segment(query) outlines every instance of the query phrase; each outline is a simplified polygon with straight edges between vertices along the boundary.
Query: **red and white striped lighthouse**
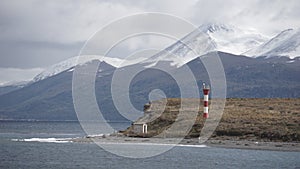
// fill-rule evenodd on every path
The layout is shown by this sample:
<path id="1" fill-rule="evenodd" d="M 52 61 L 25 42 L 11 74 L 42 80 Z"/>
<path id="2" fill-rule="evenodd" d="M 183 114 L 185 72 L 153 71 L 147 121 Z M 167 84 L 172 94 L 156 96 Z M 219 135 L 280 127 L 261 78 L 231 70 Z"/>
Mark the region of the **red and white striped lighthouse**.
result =
<path id="1" fill-rule="evenodd" d="M 203 118 L 207 118 L 209 117 L 208 112 L 208 107 L 209 93 L 210 89 L 208 85 L 206 87 L 205 83 L 203 83 L 203 87 L 204 101 L 204 107 Z"/>

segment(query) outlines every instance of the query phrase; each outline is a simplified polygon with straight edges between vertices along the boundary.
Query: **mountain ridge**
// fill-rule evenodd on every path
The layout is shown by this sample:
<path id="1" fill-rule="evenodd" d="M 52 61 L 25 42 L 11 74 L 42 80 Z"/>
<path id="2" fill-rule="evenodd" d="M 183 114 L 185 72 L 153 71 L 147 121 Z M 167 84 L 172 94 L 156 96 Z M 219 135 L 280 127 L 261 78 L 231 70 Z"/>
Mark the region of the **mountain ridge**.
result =
<path id="1" fill-rule="evenodd" d="M 237 97 L 244 98 L 275 98 L 280 97 L 285 98 L 287 97 L 296 98 L 300 97 L 300 79 L 299 74 L 300 58 L 291 63 L 286 63 L 288 59 L 279 58 L 275 59 L 250 58 L 248 57 L 218 52 L 223 65 L 227 81 L 227 98 L 233 98 Z M 0 119 L 23 119 L 52 120 L 75 120 L 77 119 L 73 104 L 72 91 L 72 80 L 73 72 L 67 70 L 53 76 L 36 82 L 24 87 L 0 96 Z M 150 68 L 140 73 L 131 81 L 130 88 L 130 100 L 135 108 L 142 111 L 143 105 L 149 102 L 149 94 L 152 90 L 157 89 L 164 91 L 167 97 L 180 97 L 180 91 L 176 82 L 171 76 L 161 71 Z M 99 69 L 95 83 L 95 90 L 98 104 L 106 119 L 112 121 L 122 121 L 127 120 L 118 113 L 115 107 L 111 92 L 111 85 L 113 76 L 116 68 L 106 63 L 95 60 L 87 64 L 100 64 Z M 201 60 L 197 58 L 186 64 L 194 74 L 200 92 L 203 81 L 209 83 L 209 77 Z M 137 64 L 119 69 L 118 71 L 126 71 L 135 67 L 143 67 L 144 65 Z M 177 74 L 181 72 L 181 68 L 171 67 L 170 72 Z"/>
<path id="2" fill-rule="evenodd" d="M 133 107 L 137 110 L 142 111 L 144 104 L 149 102 L 149 94 L 152 90 L 159 89 L 165 92 L 166 97 L 180 97 L 180 89 L 176 81 L 171 75 L 177 75 L 183 78 L 186 77 L 184 68 L 189 68 L 193 74 L 199 90 L 203 82 L 210 83 L 210 78 L 205 66 L 202 62 L 202 58 L 211 57 L 211 53 L 217 54 L 223 65 L 227 86 L 227 97 L 232 98 L 236 97 L 245 98 L 274 98 L 278 97 L 283 98 L 295 98 L 300 97 L 300 57 L 293 58 L 276 56 L 268 57 L 264 56 L 256 57 L 251 57 L 223 52 L 218 51 L 212 38 L 207 34 L 195 30 L 180 41 L 171 45 L 163 51 L 146 60 L 140 62 L 136 60 L 127 61 L 116 58 L 109 58 L 93 55 L 87 58 L 81 57 L 78 63 L 75 57 L 55 65 L 39 75 L 32 81 L 21 88 L 4 89 L 0 95 L 0 119 L 32 119 L 45 120 L 54 119 L 75 120 L 77 119 L 73 104 L 72 91 L 72 82 L 74 66 L 91 66 L 99 65 L 95 81 L 95 93 L 99 107 L 104 114 L 105 119 L 112 121 L 122 121 L 126 120 L 118 111 L 114 104 L 114 100 L 112 94 L 112 86 L 114 74 L 116 70 L 120 73 L 125 75 L 120 77 L 117 85 L 122 89 L 127 79 L 126 73 L 141 70 L 132 80 L 129 87 L 129 98 Z M 189 88 L 189 82 L 185 82 L 183 87 Z M 159 67 L 163 67 L 168 72 L 160 71 Z M 211 28 L 212 32 L 219 29 Z M 192 51 L 195 47 L 196 54 Z M 133 112 L 130 110 L 124 110 L 122 111 Z M 141 54 L 140 58 L 144 58 Z M 87 105 L 92 104 L 87 102 Z M 230 31 L 223 28 L 226 31 Z"/>
<path id="3" fill-rule="evenodd" d="M 179 67 L 200 56 L 213 51 L 229 53 L 236 55 L 243 55 L 248 57 L 273 56 L 286 56 L 293 59 L 295 57 L 300 55 L 300 41 L 293 40 L 296 42 L 295 47 L 299 47 L 298 54 L 293 54 L 293 56 L 289 57 L 288 53 L 284 55 L 279 52 L 262 52 L 259 54 L 250 51 L 258 50 L 267 44 L 269 44 L 280 37 L 287 32 L 294 31 L 294 29 L 289 29 L 285 30 L 268 40 L 268 37 L 259 33 L 255 30 L 246 29 L 242 29 L 235 26 L 219 23 L 211 23 L 207 24 L 204 24 L 200 26 L 195 30 L 184 37 L 179 41 L 169 46 L 164 50 L 145 60 L 142 59 L 141 63 L 148 63 L 147 67 L 151 67 L 160 61 L 170 61 L 173 66 Z M 86 62 L 89 60 L 99 60 L 105 61 L 115 67 L 122 67 L 134 64 L 139 62 L 138 60 L 134 61 L 128 61 L 124 59 L 93 55 L 93 56 L 80 56 L 80 61 L 77 63 L 78 56 L 51 66 L 40 74 L 35 77 L 33 81 L 45 78 L 45 77 L 53 75 L 75 66 L 76 64 L 81 64 Z M 56 72 L 54 68 L 65 63 L 67 65 L 65 69 L 60 70 Z M 295 33 L 299 34 L 299 38 L 295 38 L 300 40 L 300 29 Z M 283 41 L 287 41 L 290 36 L 287 36 Z M 224 34 L 224 32 L 229 34 Z M 83 58 L 87 57 L 87 59 Z"/>
<path id="4" fill-rule="evenodd" d="M 292 59 L 298 56 L 300 56 L 300 29 L 286 29 L 268 41 L 261 45 L 249 51 L 244 53 L 244 55 L 255 57 L 264 56 L 268 57 L 277 56 L 284 56 L 288 57 Z"/>
<path id="5" fill-rule="evenodd" d="M 27 83 L 31 83 L 57 74 L 73 67 L 77 64 L 82 64 L 91 60 L 99 60 L 105 61 L 115 67 L 122 67 L 140 62 L 148 63 L 148 67 L 152 67 L 158 62 L 163 60 L 171 62 L 172 65 L 179 67 L 185 64 L 199 56 L 212 51 L 217 51 L 234 54 L 235 55 L 242 55 L 250 57 L 257 57 L 266 56 L 264 57 L 285 56 L 292 59 L 300 55 L 300 39 L 300 31 L 298 30 L 297 36 L 287 44 L 292 44 L 290 45 L 286 45 L 273 49 L 273 52 L 258 52 L 265 50 L 265 45 L 270 43 L 286 32 L 294 31 L 292 29 L 288 29 L 281 32 L 277 35 L 268 40 L 269 37 L 259 33 L 257 30 L 247 29 L 242 29 L 233 25 L 220 23 L 208 23 L 200 26 L 195 30 L 184 37 L 178 42 L 172 44 L 164 50 L 158 53 L 146 60 L 130 60 L 130 61 L 118 58 L 114 58 L 94 55 L 88 56 L 76 56 L 50 66 L 33 78 L 33 80 Z M 284 52 L 291 45 L 291 50 Z M 15 85 L 5 85 L 6 88 Z M 5 93 L 5 88 L 1 87 Z M 193 48 L 192 52 L 189 48 Z M 292 53 L 292 57 L 288 55 Z M 288 42 L 288 39 L 284 40 Z M 295 50 L 293 51 L 293 45 Z"/>
<path id="6" fill-rule="evenodd" d="M 260 33 L 256 30 L 252 29 L 242 29 L 236 26 L 227 24 L 217 23 L 208 23 L 210 24 L 205 24 L 200 26 L 199 29 L 209 35 L 216 44 L 216 49 L 219 51 L 233 54 L 238 55 L 240 55 L 251 49 L 256 47 L 261 44 L 265 42 L 269 39 L 269 37 Z"/>

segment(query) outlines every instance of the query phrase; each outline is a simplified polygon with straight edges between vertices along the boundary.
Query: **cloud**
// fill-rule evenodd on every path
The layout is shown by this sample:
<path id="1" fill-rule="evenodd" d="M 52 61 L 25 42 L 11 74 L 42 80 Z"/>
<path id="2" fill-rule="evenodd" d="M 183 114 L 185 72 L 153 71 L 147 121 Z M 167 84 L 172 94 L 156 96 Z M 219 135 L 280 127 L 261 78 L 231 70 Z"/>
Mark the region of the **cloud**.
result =
<path id="1" fill-rule="evenodd" d="M 279 32 L 285 29 L 292 28 L 300 28 L 300 19 L 299 21 L 300 14 L 299 10 L 300 4 L 298 0 L 292 0 L 288 1 L 280 0 L 245 0 L 241 1 L 235 0 L 225 0 L 227 1 L 217 0 L 211 1 L 199 0 L 197 4 L 193 8 L 194 13 L 192 18 L 193 22 L 199 23 L 204 22 L 218 22 L 229 23 L 240 27 L 251 28 L 257 29 L 257 30 L 270 36 L 273 36 Z"/>
<path id="2" fill-rule="evenodd" d="M 167 0 L 163 1 L 157 0 L 153 1 L 141 0 L 137 2 L 132 0 L 126 1 L 105 1 L 89 0 L 84 2 L 76 0 L 49 1 L 33 0 L 17 1 L 11 0 L 0 1 L 0 26 L 1 32 L 0 36 L 1 40 L 20 40 L 43 41 L 63 43 L 71 43 L 84 41 L 100 28 L 115 19 L 128 15 L 141 12 L 162 12 L 171 14 L 188 19 L 198 25 L 204 22 L 213 21 L 218 21 L 229 22 L 266 29 L 277 29 L 270 26 L 276 24 L 281 27 L 294 26 L 299 26 L 299 19 L 300 14 L 299 10 L 300 4 L 298 0 L 282 1 L 284 0 L 247 0 L 243 1 L 233 0 L 229 0 L 225 1 L 221 0 L 208 1 L 204 0 L 194 1 L 177 1 Z M 283 26 L 282 22 L 286 23 Z"/>
<path id="3" fill-rule="evenodd" d="M 65 44 L 54 42 L 42 42 L 44 41 L 39 42 L 27 40 L 28 41 L 18 41 L 8 40 L 4 41 L 0 40 L 0 67 L 13 67 L 26 69 L 27 68 L 42 67 L 46 67 L 53 64 L 66 59 L 70 57 L 78 55 L 79 51 L 83 44 L 84 43 L 75 43 Z"/>
<path id="4" fill-rule="evenodd" d="M 0 5 L 0 67 L 18 67 L 27 68 L 48 66 L 73 56 L 77 55 L 84 42 L 99 29 L 112 21 L 125 16 L 143 12 L 159 12 L 171 14 L 188 20 L 196 25 L 200 25 L 206 22 L 219 22 L 228 23 L 242 27 L 253 28 L 270 36 L 274 35 L 283 29 L 300 27 L 300 4 L 298 0 L 291 0 L 287 1 L 281 0 L 217 0 L 210 1 L 204 0 L 177 1 L 171 0 L 155 0 L 151 1 L 145 0 L 128 0 L 124 1 L 110 0 L 89 0 L 85 1 L 73 0 L 48 1 L 38 0 L 26 0 L 22 1 L 14 0 L 1 0 Z M 153 37 L 152 40 L 143 40 L 144 46 L 153 46 L 158 45 L 165 46 L 165 40 L 160 41 Z M 123 44 L 122 50 L 113 55 L 121 55 L 128 46 L 129 50 L 130 49 L 139 47 L 140 39 L 130 42 L 127 47 Z M 156 28 L 159 24 L 148 25 Z"/>
<path id="5" fill-rule="evenodd" d="M 18 1 L 12 0 L 0 1 L 0 67 L 19 67 L 23 68 L 40 67 L 45 67 L 56 63 L 78 54 L 85 41 L 95 32 L 106 24 L 115 19 L 131 13 L 142 12 L 140 9 L 126 5 L 104 1 L 100 1 L 92 0 L 83 2 L 74 0 L 50 1 L 32 0 Z"/>
<path id="6" fill-rule="evenodd" d="M 133 12 L 143 12 L 136 8 L 122 5 L 117 3 L 113 4 L 105 1 L 85 1 L 84 3 L 80 1 L 69 1 L 65 0 L 59 1 L 45 1 L 27 0 L 19 2 L 7 0 L 7 1 L 0 1 L 1 21 L 5 24 L 1 24 L 1 29 L 6 32 L 0 34 L 0 38 L 3 40 L 22 40 L 43 41 L 63 43 L 71 43 L 84 41 L 93 33 L 105 24 L 116 18 L 126 15 Z"/>
<path id="7" fill-rule="evenodd" d="M 35 76 L 43 71 L 43 69 L 41 68 L 26 69 L 12 68 L 0 68 L 0 85 L 4 85 L 4 84 L 17 82 L 26 81 L 32 80 L 34 76 Z"/>

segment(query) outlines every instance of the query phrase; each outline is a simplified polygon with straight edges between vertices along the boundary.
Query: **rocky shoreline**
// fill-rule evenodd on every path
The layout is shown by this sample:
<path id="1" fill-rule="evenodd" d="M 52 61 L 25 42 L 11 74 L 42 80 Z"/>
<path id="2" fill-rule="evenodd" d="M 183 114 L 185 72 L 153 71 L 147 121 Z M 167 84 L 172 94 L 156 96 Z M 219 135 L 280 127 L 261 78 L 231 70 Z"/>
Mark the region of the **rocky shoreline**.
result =
<path id="1" fill-rule="evenodd" d="M 196 120 L 192 119 L 191 121 L 185 120 L 180 120 L 183 122 L 173 134 L 165 132 L 171 127 L 174 122 L 181 122 L 177 118 L 179 111 L 181 100 L 176 98 L 169 98 L 166 100 L 161 100 L 153 102 L 144 106 L 144 116 L 135 122 L 142 122 L 148 125 L 148 130 L 146 134 L 135 130 L 133 125 L 124 130 L 117 133 L 105 135 L 91 136 L 73 139 L 70 141 L 80 143 L 90 143 L 94 142 L 98 144 L 135 144 L 160 145 L 164 144 L 173 146 L 210 147 L 229 148 L 258 150 L 289 151 L 300 152 L 300 128 L 299 124 L 300 118 L 300 98 L 294 99 L 285 98 L 269 99 L 242 99 L 238 98 L 230 99 L 226 99 L 226 105 L 221 119 L 212 135 L 204 142 L 199 137 L 205 121 L 202 117 L 202 109 L 199 110 Z M 180 128 L 185 126 L 188 122 L 194 124 L 189 132 L 176 135 Z M 198 103 L 202 106 L 200 99 L 185 99 L 184 101 L 188 103 Z M 213 120 L 215 116 L 211 115 L 208 120 Z M 185 115 L 189 115 L 190 111 L 186 110 Z M 218 100 L 214 100 L 216 105 Z"/>
<path id="2" fill-rule="evenodd" d="M 260 150 L 283 151 L 287 151 L 300 152 L 300 142 L 273 142 L 257 141 L 235 140 L 222 140 L 210 139 L 203 143 L 199 143 L 199 138 L 183 138 L 177 145 L 176 143 L 180 138 L 154 138 L 156 137 L 151 138 L 129 137 L 125 136 L 121 134 L 113 134 L 111 135 L 88 136 L 81 138 L 75 138 L 68 141 L 79 143 L 86 143 L 109 144 L 147 144 L 160 145 L 164 144 L 168 145 L 179 146 L 202 147 L 200 146 L 207 147 L 227 148 L 236 149 L 243 149 Z"/>
<path id="3" fill-rule="evenodd" d="M 123 131 L 114 134 L 93 136 L 89 136 L 82 138 L 72 139 L 72 142 L 88 143 L 91 142 L 107 144 L 162 144 L 182 146 L 202 146 L 226 148 L 251 149 L 256 150 L 291 151 L 300 152 L 300 98 L 291 99 L 289 98 L 276 98 L 270 99 L 264 98 L 256 99 L 234 98 L 226 99 L 226 103 L 224 111 L 218 125 L 207 141 L 200 140 L 199 136 L 206 120 L 202 118 L 203 110 L 199 109 L 196 119 L 178 119 L 178 115 L 181 102 L 185 100 L 186 104 L 191 104 L 188 108 L 193 108 L 191 103 L 196 103 L 202 106 L 202 99 L 189 99 L 167 98 L 169 99 L 154 101 L 144 106 L 144 115 L 134 123 L 139 122 L 148 126 L 147 131 L 145 133 L 140 130 L 136 131 L 134 124 Z M 181 129 L 187 124 L 193 124 L 191 129 L 187 134 L 186 132 L 180 133 Z M 182 118 L 187 118 L 191 111 L 186 109 Z M 170 133 L 170 127 L 176 122 L 178 127 Z M 215 119 L 214 115 L 211 113 L 209 119 L 211 121 Z M 218 99 L 213 100 L 215 105 L 218 105 Z"/>

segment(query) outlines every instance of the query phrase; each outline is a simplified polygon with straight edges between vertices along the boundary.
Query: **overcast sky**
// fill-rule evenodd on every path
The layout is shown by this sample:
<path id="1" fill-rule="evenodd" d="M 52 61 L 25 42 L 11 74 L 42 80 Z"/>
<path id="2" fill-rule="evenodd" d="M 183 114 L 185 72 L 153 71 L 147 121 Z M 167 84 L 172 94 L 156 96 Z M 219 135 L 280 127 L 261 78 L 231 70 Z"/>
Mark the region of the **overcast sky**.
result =
<path id="1" fill-rule="evenodd" d="M 196 25 L 200 25 L 209 22 L 218 22 L 235 25 L 243 28 L 253 28 L 266 35 L 273 36 L 280 31 L 289 28 L 300 28 L 300 0 L 185 0 L 181 1 L 167 0 L 119 0 L 88 0 L 84 1 L 76 0 L 53 0 L 49 1 L 41 0 L 0 0 L 0 56 L 1 60 L 0 65 L 0 84 L 6 81 L 10 81 L 8 77 L 4 80 L 3 73 L 6 68 L 10 68 L 5 71 L 14 70 L 11 73 L 11 80 L 17 80 L 16 72 L 25 72 L 27 71 L 33 75 L 40 71 L 41 69 L 78 54 L 82 46 L 87 39 L 101 27 L 118 18 L 136 13 L 147 12 L 159 12 L 171 14 L 186 19 Z"/>

